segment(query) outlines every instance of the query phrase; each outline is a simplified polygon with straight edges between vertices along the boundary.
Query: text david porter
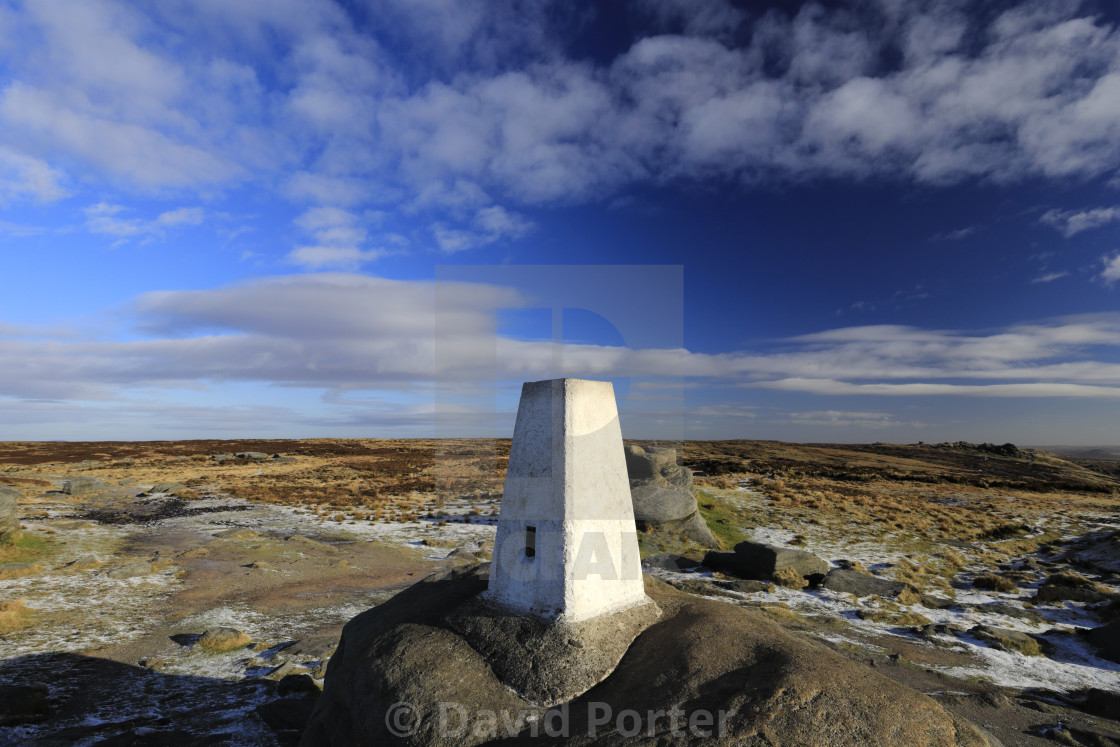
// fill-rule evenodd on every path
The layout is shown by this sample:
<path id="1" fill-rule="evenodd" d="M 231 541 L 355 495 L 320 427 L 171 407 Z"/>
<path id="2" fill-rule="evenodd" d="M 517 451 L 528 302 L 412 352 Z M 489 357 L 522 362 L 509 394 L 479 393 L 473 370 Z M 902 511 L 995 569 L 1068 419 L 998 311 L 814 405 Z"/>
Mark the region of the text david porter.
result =
<path id="1" fill-rule="evenodd" d="M 469 733 L 475 737 L 570 737 L 573 727 L 569 704 L 547 710 L 521 710 L 517 711 L 480 709 L 471 711 L 456 702 L 440 702 L 436 726 L 440 737 L 460 737 Z M 590 702 L 586 704 L 586 736 L 595 737 L 599 732 L 612 728 L 622 737 L 670 735 L 703 738 L 721 737 L 726 734 L 728 717 L 734 712 L 721 710 L 714 713 L 704 709 L 687 711 L 679 706 L 643 712 L 631 709 L 620 710 L 616 715 L 608 703 Z M 386 722 L 391 732 L 398 736 L 412 735 L 419 730 L 421 718 L 417 710 L 412 704 L 398 703 L 387 712 Z"/>

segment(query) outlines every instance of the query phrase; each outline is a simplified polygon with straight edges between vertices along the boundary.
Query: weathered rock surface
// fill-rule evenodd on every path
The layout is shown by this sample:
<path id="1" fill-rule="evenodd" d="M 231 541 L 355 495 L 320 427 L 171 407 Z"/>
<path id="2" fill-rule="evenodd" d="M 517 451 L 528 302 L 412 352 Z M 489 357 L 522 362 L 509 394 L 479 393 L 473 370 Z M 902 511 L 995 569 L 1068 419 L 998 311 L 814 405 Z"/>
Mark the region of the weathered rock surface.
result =
<path id="1" fill-rule="evenodd" d="M 773 592 L 775 588 L 773 584 L 763 581 L 744 579 L 735 579 L 737 580 L 718 581 L 718 586 L 726 590 L 749 594 L 756 593 L 766 593 Z"/>
<path id="2" fill-rule="evenodd" d="M 697 504 L 695 498 L 690 494 L 652 484 L 643 484 L 631 490 L 635 519 L 640 523 L 654 523 L 664 521 L 679 521 L 697 512 Z"/>
<path id="3" fill-rule="evenodd" d="M 248 451 L 246 452 L 239 452 L 235 454 L 236 458 L 244 460 L 251 460 L 253 461 L 266 460 L 270 458 L 269 454 L 262 452 Z"/>
<path id="4" fill-rule="evenodd" d="M 160 493 L 174 496 L 187 491 L 187 487 L 180 483 L 176 482 L 166 482 L 155 485 L 147 492 L 151 494 Z"/>
<path id="5" fill-rule="evenodd" d="M 690 470 L 677 464 L 677 454 L 675 449 L 663 447 L 644 447 L 632 444 L 625 447 L 625 455 L 631 490 L 635 520 L 639 529 L 660 529 L 678 533 L 697 543 L 711 547 L 718 546 L 718 542 L 699 513 Z"/>
<path id="6" fill-rule="evenodd" d="M 779 573 L 788 568 L 805 578 L 817 575 L 823 576 L 829 572 L 829 566 L 827 562 L 810 553 L 795 549 L 775 547 L 761 543 L 746 541 L 736 545 L 733 552 L 720 552 L 710 551 L 705 556 L 704 565 L 710 568 L 748 579 L 771 580 Z"/>
<path id="7" fill-rule="evenodd" d="M 642 723 L 643 744 L 701 744 L 705 740 L 675 726 L 667 715 L 677 705 L 686 719 L 703 709 L 713 716 L 712 732 L 722 710 L 725 734 L 706 743 L 757 745 L 971 745 L 997 745 L 974 726 L 950 715 L 934 700 L 898 684 L 817 644 L 791 635 L 766 618 L 737 606 L 691 597 L 647 577 L 647 592 L 662 609 L 662 618 L 636 638 L 615 670 L 592 690 L 550 713 L 566 727 L 566 736 L 536 740 L 554 744 L 617 745 L 633 743 L 613 717 L 592 730 L 590 719 L 608 707 L 615 716 L 628 708 L 644 716 L 661 710 L 662 715 Z M 534 729 L 525 714 L 550 715 L 505 687 L 482 654 L 446 623 L 447 613 L 469 602 L 486 587 L 482 567 L 434 575 L 348 622 L 328 671 L 325 686 L 301 740 L 303 746 L 371 744 L 444 745 L 521 744 Z M 440 704 L 454 704 L 455 710 L 440 729 Z M 415 711 L 390 715 L 391 706 L 409 702 Z M 396 737 L 387 729 L 387 723 L 410 733 Z"/>
<path id="8" fill-rule="evenodd" d="M 1106 625 L 1093 628 L 1085 634 L 1086 639 L 1096 648 L 1098 655 L 1111 661 L 1120 663 L 1120 621 L 1115 621 Z"/>
<path id="9" fill-rule="evenodd" d="M 663 553 L 650 556 L 642 560 L 642 566 L 648 568 L 653 568 L 672 571 L 680 571 L 689 570 L 700 567 L 699 562 L 680 555 L 669 553 Z"/>
<path id="10" fill-rule="evenodd" d="M 500 680 L 525 699 L 537 705 L 551 706 L 581 695 L 612 672 L 636 636 L 660 617 L 660 610 L 651 602 L 580 622 L 553 624 L 540 619 L 497 610 L 476 598 L 466 602 L 448 616 L 447 623 L 468 642 L 475 651 L 482 654 Z"/>
<path id="11" fill-rule="evenodd" d="M 9 685 L 0 685 L 0 725 L 18 724 L 43 718 L 49 713 L 48 696 L 48 690 L 45 686 L 36 684 L 30 685 Z"/>
<path id="12" fill-rule="evenodd" d="M 1072 559 L 1075 563 L 1106 573 L 1120 574 L 1120 532 L 1112 532 L 1091 543 L 1086 547 L 1075 554 Z"/>
<path id="13" fill-rule="evenodd" d="M 18 531 L 20 526 L 18 502 L 23 496 L 21 492 L 12 487 L 0 485 L 0 541 L 6 540 Z"/>
<path id="14" fill-rule="evenodd" d="M 249 636 L 240 630 L 228 627 L 209 628 L 203 634 L 196 644 L 203 648 L 215 651 L 228 651 L 248 645 L 251 640 Z"/>
<path id="15" fill-rule="evenodd" d="M 68 479 L 63 483 L 62 492 L 74 496 L 85 495 L 100 492 L 108 489 L 110 486 L 99 479 L 87 476 L 81 476 Z"/>
<path id="16" fill-rule="evenodd" d="M 895 598 L 904 592 L 909 587 L 905 583 L 880 578 L 854 570 L 837 568 L 829 571 L 819 586 L 830 591 L 853 594 L 859 597 L 877 595 L 884 598 Z"/>

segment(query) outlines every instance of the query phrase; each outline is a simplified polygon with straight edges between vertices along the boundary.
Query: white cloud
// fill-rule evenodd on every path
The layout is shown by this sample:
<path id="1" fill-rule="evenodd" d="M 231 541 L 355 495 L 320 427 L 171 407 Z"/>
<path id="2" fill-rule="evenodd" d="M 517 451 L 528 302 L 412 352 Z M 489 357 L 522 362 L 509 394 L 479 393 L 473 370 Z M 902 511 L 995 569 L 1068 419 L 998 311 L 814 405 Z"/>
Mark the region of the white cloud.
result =
<path id="1" fill-rule="evenodd" d="M 521 238 L 534 228 L 534 224 L 519 214 L 508 211 L 500 206 L 495 205 L 478 209 L 468 228 L 450 228 L 440 223 L 433 227 L 433 233 L 440 249 L 446 253 L 453 253 L 482 246 L 503 240 L 511 240 Z"/>
<path id="2" fill-rule="evenodd" d="M 1032 279 L 1031 284 L 1042 284 L 1049 283 L 1062 278 L 1067 277 L 1071 274 L 1067 271 L 1063 271 L 1059 272 L 1052 272 L 1041 275 Z"/>
<path id="3" fill-rule="evenodd" d="M 60 185 L 64 178 L 61 172 L 51 167 L 44 161 L 21 153 L 14 149 L 0 144 L 0 206 L 28 198 L 40 203 L 49 203 L 63 198 L 71 194 Z"/>
<path id="4" fill-rule="evenodd" d="M 71 107 L 60 101 L 53 92 L 35 89 L 16 81 L 0 94 L 0 119 L 8 126 L 25 131 L 27 139 L 71 152 L 113 177 L 125 177 L 144 187 L 183 187 L 229 182 L 245 173 L 238 164 L 202 144 L 186 142 L 168 135 L 158 128 L 119 120 Z"/>
<path id="5" fill-rule="evenodd" d="M 1076 3 L 1024 2 L 998 12 L 965 14 L 960 3 L 881 0 L 850 8 L 806 4 L 792 18 L 777 11 L 751 17 L 724 0 L 641 0 L 636 16 L 653 29 L 612 60 L 575 60 L 565 56 L 566 43 L 583 27 L 549 2 L 467 5 L 440 0 L 388 0 L 378 5 L 378 25 L 361 24 L 341 5 L 303 0 L 165 2 L 157 10 L 112 0 L 61 0 L 26 5 L 5 15 L 11 26 L 0 49 L 8 82 L 0 93 L 0 200 L 25 195 L 45 201 L 62 196 L 57 162 L 76 178 L 151 191 L 217 189 L 253 180 L 299 201 L 350 208 L 380 204 L 446 210 L 443 246 L 470 245 L 479 229 L 457 224 L 482 207 L 594 200 L 630 184 L 707 180 L 794 181 L 835 176 L 945 184 L 974 179 L 1002 182 L 1038 177 L 1086 179 L 1120 170 L 1120 31 L 1102 18 L 1081 14 Z M 1116 219 L 1113 213 L 1051 214 L 1050 219 L 1069 234 Z M 32 160 L 12 165 L 10 152 Z"/>
<path id="6" fill-rule="evenodd" d="M 128 212 L 128 207 L 106 203 L 99 203 L 83 209 L 86 219 L 85 226 L 89 232 L 114 236 L 123 239 L 140 236 L 152 237 L 164 237 L 168 228 L 201 224 L 204 219 L 204 211 L 197 207 L 183 207 L 161 213 L 153 220 L 123 217 L 122 214 Z"/>
<path id="7" fill-rule="evenodd" d="M 1041 216 L 1041 221 L 1061 231 L 1067 238 L 1084 231 L 1104 226 L 1110 223 L 1120 221 L 1120 206 L 1115 207 L 1097 208 L 1081 211 L 1066 211 L 1054 209 L 1048 211 Z"/>
<path id="8" fill-rule="evenodd" d="M 363 248 L 367 241 L 368 233 L 359 216 L 342 208 L 322 206 L 310 209 L 294 219 L 294 223 L 312 236 L 317 244 L 298 247 L 286 255 L 286 261 L 314 270 L 326 268 L 353 270 L 388 253 L 384 249 Z"/>
<path id="9" fill-rule="evenodd" d="M 624 377 L 661 381 L 685 378 L 708 386 L 727 385 L 832 396 L 933 397 L 1063 397 L 1109 399 L 1120 398 L 1120 313 L 1061 318 L 984 332 L 932 330 L 883 325 L 841 328 L 784 340 L 769 348 L 709 355 L 681 349 L 637 349 L 589 344 L 565 344 L 559 371 L 552 342 L 495 335 L 499 311 L 528 304 L 517 290 L 493 285 L 400 281 L 343 273 L 319 273 L 265 278 L 216 290 L 151 292 L 129 305 L 138 331 L 125 342 L 88 338 L 34 340 L 0 336 L 0 358 L 20 361 L 20 367 L 0 370 L 0 396 L 66 399 L 106 399 L 138 386 L 196 387 L 205 382 L 249 382 L 337 390 L 374 389 L 407 390 L 439 378 L 466 386 L 555 376 Z M 821 407 L 812 412 L 838 411 L 840 419 L 875 410 Z"/>
<path id="10" fill-rule="evenodd" d="M 1120 253 L 1117 253 L 1115 256 L 1102 258 L 1102 262 L 1104 267 L 1099 277 L 1106 283 L 1110 285 L 1120 280 Z"/>
<path id="11" fill-rule="evenodd" d="M 326 268 L 352 270 L 357 268 L 366 263 L 383 256 L 383 252 L 376 250 L 361 250 L 354 247 L 322 246 L 305 246 L 293 250 L 286 255 L 286 261 L 310 269 L 319 269 Z"/>

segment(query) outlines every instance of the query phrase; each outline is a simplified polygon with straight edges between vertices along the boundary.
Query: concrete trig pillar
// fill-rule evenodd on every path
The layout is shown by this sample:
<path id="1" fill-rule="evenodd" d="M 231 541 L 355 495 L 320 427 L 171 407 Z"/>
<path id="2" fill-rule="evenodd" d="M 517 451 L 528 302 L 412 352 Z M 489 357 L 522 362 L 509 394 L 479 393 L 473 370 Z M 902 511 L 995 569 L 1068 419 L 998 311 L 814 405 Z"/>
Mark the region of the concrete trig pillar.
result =
<path id="1" fill-rule="evenodd" d="M 567 378 L 523 384 L 495 541 L 487 598 L 513 612 L 576 622 L 648 602 L 642 578 L 635 523 L 616 404 L 611 382 Z"/>

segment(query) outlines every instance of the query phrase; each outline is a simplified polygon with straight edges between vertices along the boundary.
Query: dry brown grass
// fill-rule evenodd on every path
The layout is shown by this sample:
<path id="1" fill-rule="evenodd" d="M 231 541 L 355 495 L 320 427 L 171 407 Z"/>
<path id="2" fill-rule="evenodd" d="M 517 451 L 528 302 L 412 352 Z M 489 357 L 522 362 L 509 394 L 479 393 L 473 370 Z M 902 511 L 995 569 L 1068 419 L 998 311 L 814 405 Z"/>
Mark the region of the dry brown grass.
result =
<path id="1" fill-rule="evenodd" d="M 980 589 L 1004 592 L 1013 592 L 1017 591 L 1017 587 L 1015 583 L 1010 580 L 991 573 L 983 573 L 976 576 L 973 581 L 973 586 Z"/>
<path id="2" fill-rule="evenodd" d="M 793 589 L 800 589 L 808 586 L 809 582 L 795 570 L 792 568 L 785 568 L 774 575 L 774 580 L 781 586 Z"/>
<path id="3" fill-rule="evenodd" d="M 25 598 L 21 598 L 14 601 L 0 601 L 0 634 L 8 634 L 31 625 L 34 611 L 25 605 Z"/>
<path id="4" fill-rule="evenodd" d="M 929 624 L 931 620 L 917 613 L 906 611 L 896 611 L 885 609 L 862 609 L 857 612 L 858 616 L 862 619 L 880 623 L 904 626 L 920 626 Z"/>

